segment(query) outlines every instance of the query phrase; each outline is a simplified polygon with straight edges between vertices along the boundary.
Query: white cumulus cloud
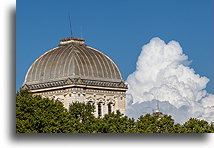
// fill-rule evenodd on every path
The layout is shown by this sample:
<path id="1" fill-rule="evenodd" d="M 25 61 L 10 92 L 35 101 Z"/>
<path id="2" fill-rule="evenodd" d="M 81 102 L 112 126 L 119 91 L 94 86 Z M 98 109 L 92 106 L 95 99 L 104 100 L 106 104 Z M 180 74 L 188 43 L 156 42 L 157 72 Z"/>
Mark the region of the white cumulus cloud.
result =
<path id="1" fill-rule="evenodd" d="M 191 117 L 202 119 L 209 121 L 209 122 L 214 120 L 214 98 L 213 94 L 207 93 L 205 89 L 209 79 L 205 77 L 201 77 L 200 75 L 195 73 L 194 69 L 190 68 L 188 64 L 192 63 L 188 60 L 188 56 L 185 55 L 179 43 L 175 41 L 171 41 L 167 44 L 159 38 L 152 38 L 149 43 L 143 46 L 142 50 L 137 62 L 136 67 L 136 71 L 129 75 L 126 81 L 128 84 L 129 88 L 127 92 L 127 109 L 126 111 L 128 116 L 136 118 L 143 114 L 148 113 L 152 113 L 155 106 L 158 101 L 159 103 L 160 111 L 166 114 L 172 115 L 176 122 L 182 123 L 186 121 Z"/>

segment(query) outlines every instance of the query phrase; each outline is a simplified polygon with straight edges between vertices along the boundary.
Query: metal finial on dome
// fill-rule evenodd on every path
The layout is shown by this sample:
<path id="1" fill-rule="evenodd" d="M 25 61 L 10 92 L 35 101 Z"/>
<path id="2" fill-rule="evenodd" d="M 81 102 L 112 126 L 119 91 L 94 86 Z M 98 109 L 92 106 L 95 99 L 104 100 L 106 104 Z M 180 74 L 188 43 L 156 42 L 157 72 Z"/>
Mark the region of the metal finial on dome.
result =
<path id="1" fill-rule="evenodd" d="M 66 44 L 76 42 L 74 43 L 84 44 L 85 39 L 81 38 L 71 37 L 67 37 L 69 38 L 65 38 L 60 40 L 60 44 Z"/>

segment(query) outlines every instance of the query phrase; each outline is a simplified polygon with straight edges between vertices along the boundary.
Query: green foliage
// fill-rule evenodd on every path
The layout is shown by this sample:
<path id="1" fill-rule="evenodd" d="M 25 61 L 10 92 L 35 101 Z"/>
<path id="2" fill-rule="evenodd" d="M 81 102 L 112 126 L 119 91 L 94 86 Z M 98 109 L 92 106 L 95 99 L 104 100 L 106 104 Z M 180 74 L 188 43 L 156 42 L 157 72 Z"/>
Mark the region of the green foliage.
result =
<path id="1" fill-rule="evenodd" d="M 118 111 L 117 110 L 116 114 L 112 113 L 104 115 L 104 117 L 99 120 L 98 132 L 103 133 L 133 133 L 134 129 L 134 119 L 130 119 L 126 116 L 125 116 Z"/>
<path id="2" fill-rule="evenodd" d="M 125 116 L 118 111 L 115 113 L 106 114 L 103 118 L 95 118 L 94 113 L 95 109 L 94 105 L 76 102 L 75 102 L 70 105 L 68 110 L 64 108 L 62 103 L 58 101 L 51 100 L 47 98 L 42 98 L 41 96 L 33 95 L 29 92 L 25 90 L 22 90 L 16 94 L 16 132 L 19 133 L 207 133 L 214 132 L 213 127 L 209 123 L 205 121 L 192 118 L 190 119 L 182 125 L 174 123 L 174 119 L 171 118 L 171 116 L 160 114 L 148 114 L 139 117 L 137 121 L 136 121 Z"/>
<path id="3" fill-rule="evenodd" d="M 214 133 L 214 123 L 212 123 L 210 124 L 211 128 L 211 133 Z"/>
<path id="4" fill-rule="evenodd" d="M 93 114 L 95 110 L 95 109 L 94 105 L 81 103 L 77 102 L 72 103 L 69 107 L 69 111 L 70 115 L 76 119 L 77 119 L 83 123 L 87 123 L 86 122 L 91 120 L 95 118 Z"/>
<path id="5" fill-rule="evenodd" d="M 78 129 L 78 133 L 94 133 L 96 132 L 96 128 L 97 120 L 94 115 L 93 112 L 94 114 L 95 109 L 94 105 L 82 103 L 77 102 L 73 102 L 69 107 L 69 114 L 74 118 L 80 123 L 80 125 Z"/>
<path id="6" fill-rule="evenodd" d="M 213 127 L 206 121 L 193 118 L 190 118 L 189 120 L 182 125 L 181 132 L 184 133 L 213 133 L 214 131 L 213 132 Z"/>
<path id="7" fill-rule="evenodd" d="M 173 131 L 174 120 L 170 117 L 172 116 L 164 115 L 155 114 L 153 115 L 147 114 L 144 116 L 140 116 L 137 122 L 136 123 L 136 127 L 137 131 L 135 132 L 140 133 L 173 133 L 174 129 Z"/>
<path id="8" fill-rule="evenodd" d="M 175 124 L 173 127 L 173 133 L 182 133 L 182 128 L 180 124 Z"/>
<path id="9" fill-rule="evenodd" d="M 34 96 L 26 90 L 23 91 L 23 90 L 16 94 L 16 132 L 19 133 L 56 133 L 75 132 L 79 132 L 75 129 L 77 129 L 79 122 L 74 119 L 66 110 L 61 102 L 50 100 L 46 98 L 41 98 L 41 96 Z"/>

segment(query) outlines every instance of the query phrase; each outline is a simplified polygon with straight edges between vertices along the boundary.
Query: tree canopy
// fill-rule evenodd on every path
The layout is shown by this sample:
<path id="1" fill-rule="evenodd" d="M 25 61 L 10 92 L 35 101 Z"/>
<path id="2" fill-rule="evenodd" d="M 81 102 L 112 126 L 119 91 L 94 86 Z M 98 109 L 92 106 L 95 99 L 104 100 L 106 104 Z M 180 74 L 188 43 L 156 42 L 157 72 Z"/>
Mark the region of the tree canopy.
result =
<path id="1" fill-rule="evenodd" d="M 64 108 L 62 103 L 59 101 L 51 100 L 47 98 L 43 98 L 37 95 L 34 95 L 26 90 L 20 90 L 16 95 L 16 132 L 19 133 L 209 133 L 214 132 L 213 126 L 206 121 L 192 118 L 190 119 L 182 125 L 174 123 L 174 119 L 169 115 L 149 114 L 143 115 L 139 117 L 137 121 L 126 116 L 117 111 L 114 113 L 105 114 L 103 118 L 95 118 L 94 114 L 95 110 L 94 105 L 90 104 L 75 102 L 70 105 L 68 110 Z"/>

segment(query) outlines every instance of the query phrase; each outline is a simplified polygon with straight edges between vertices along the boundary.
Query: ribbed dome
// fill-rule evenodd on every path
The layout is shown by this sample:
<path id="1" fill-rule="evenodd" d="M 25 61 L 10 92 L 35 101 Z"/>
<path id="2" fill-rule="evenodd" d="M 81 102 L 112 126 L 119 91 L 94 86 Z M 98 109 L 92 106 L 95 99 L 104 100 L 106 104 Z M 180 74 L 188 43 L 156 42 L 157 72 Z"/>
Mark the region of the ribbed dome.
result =
<path id="1" fill-rule="evenodd" d="M 45 53 L 41 56 L 32 64 L 27 73 L 24 84 L 35 84 L 60 80 L 63 80 L 69 78 L 77 78 L 93 80 L 104 81 L 118 82 L 123 81 L 119 70 L 114 62 L 107 56 L 101 52 L 95 49 L 84 44 L 84 40 L 72 37 L 64 39 L 60 41 L 60 45 L 52 49 Z"/>

